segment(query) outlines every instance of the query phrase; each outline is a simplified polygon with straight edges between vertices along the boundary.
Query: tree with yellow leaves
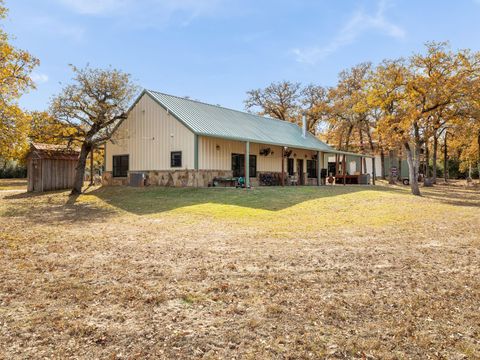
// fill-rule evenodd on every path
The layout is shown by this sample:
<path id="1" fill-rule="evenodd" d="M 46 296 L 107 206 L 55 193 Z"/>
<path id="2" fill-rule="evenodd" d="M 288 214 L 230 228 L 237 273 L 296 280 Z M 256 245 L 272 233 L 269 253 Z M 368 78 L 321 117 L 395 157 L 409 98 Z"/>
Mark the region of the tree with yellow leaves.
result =
<path id="1" fill-rule="evenodd" d="M 20 159 L 24 154 L 28 147 L 27 139 L 29 124 L 28 116 L 20 109 L 17 103 L 18 98 L 30 89 L 34 88 L 34 84 L 30 76 L 32 69 L 39 64 L 37 59 L 27 52 L 16 48 L 9 43 L 9 36 L 4 31 L 0 29 L 0 158 L 5 162 L 12 159 Z M 4 19 L 7 14 L 7 9 L 4 5 L 3 0 L 0 0 L 0 19 Z"/>

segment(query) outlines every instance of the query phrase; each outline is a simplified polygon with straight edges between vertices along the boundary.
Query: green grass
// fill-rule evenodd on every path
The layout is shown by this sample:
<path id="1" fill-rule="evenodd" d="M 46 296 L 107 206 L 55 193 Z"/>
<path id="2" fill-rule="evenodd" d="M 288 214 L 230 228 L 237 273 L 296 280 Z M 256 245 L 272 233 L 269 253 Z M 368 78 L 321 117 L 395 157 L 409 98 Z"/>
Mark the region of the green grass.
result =
<path id="1" fill-rule="evenodd" d="M 474 192 L 461 198 L 457 194 L 455 200 L 450 200 L 437 190 L 429 190 L 424 197 L 412 197 L 408 188 L 400 186 L 396 187 L 337 186 L 335 187 L 289 187 L 283 188 L 275 187 L 250 190 L 209 188 L 205 189 L 180 189 L 155 187 L 140 189 L 136 188 L 114 187 L 101 188 L 93 191 L 84 196 L 84 201 L 99 201 L 113 208 L 127 213 L 155 218 L 164 217 L 174 217 L 180 222 L 184 221 L 193 223 L 207 218 L 215 221 L 253 227 L 264 233 L 291 234 L 296 230 L 308 232 L 334 228 L 353 229 L 373 227 L 382 227 L 402 223 L 406 225 L 416 222 L 420 214 L 429 217 L 435 217 L 449 211 L 452 217 L 463 216 L 466 209 L 473 204 L 478 206 L 478 195 Z M 459 206 L 451 206 L 453 201 Z"/>

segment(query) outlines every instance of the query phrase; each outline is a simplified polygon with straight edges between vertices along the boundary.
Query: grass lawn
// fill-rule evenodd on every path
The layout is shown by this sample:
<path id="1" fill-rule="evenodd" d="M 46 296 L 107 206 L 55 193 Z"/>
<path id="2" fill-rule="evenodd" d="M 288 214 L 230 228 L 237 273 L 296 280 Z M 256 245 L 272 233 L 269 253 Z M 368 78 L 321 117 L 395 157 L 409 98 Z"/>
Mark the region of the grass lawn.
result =
<path id="1" fill-rule="evenodd" d="M 288 358 L 471 359 L 480 358 L 480 190 L 458 186 L 439 186 L 424 190 L 424 197 L 412 197 L 404 186 L 263 188 L 250 191 L 235 189 L 187 189 L 111 187 L 90 189 L 79 198 L 68 198 L 68 191 L 29 195 L 22 189 L 15 191 L 0 182 L 0 201 L 0 358 L 162 358 L 249 359 Z"/>
<path id="2" fill-rule="evenodd" d="M 27 186 L 27 179 L 0 179 L 0 190 L 25 190 Z"/>

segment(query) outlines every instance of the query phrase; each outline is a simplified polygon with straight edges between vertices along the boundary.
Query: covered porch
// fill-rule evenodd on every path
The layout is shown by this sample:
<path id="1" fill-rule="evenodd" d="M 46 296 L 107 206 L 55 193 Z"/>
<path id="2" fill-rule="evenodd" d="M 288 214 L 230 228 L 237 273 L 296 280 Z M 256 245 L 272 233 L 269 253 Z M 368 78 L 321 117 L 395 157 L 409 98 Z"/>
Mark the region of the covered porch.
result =
<path id="1" fill-rule="evenodd" d="M 198 140 L 198 147 L 196 164 L 201 171 L 223 171 L 222 174 L 213 178 L 210 186 L 236 186 L 241 179 L 241 184 L 247 188 L 261 186 L 316 186 L 327 185 L 331 174 L 337 184 L 368 184 L 373 175 L 367 176 L 371 171 L 371 156 L 337 151 L 330 148 L 326 151 L 297 147 L 282 146 L 274 144 L 230 140 L 219 138 L 201 136 Z"/>

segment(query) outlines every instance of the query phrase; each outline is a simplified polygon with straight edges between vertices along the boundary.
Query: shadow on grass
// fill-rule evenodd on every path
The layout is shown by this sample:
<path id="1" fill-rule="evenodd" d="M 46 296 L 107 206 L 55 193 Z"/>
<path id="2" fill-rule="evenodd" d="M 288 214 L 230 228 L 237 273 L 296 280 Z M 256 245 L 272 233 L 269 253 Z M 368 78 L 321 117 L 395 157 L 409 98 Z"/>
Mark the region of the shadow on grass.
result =
<path id="1" fill-rule="evenodd" d="M 114 215 L 116 211 L 110 208 L 101 207 L 94 203 L 77 201 L 81 195 L 74 195 L 68 196 L 69 190 L 56 190 L 58 191 L 40 192 L 23 192 L 3 197 L 4 200 L 12 200 L 4 211 L 0 215 L 4 217 L 24 217 L 29 221 L 36 223 L 52 222 L 61 223 L 88 222 L 107 218 Z"/>
<path id="2" fill-rule="evenodd" d="M 321 199 L 326 199 L 334 204 L 337 196 L 369 191 L 374 193 L 372 202 L 376 194 L 387 193 L 411 196 L 408 188 L 393 186 L 348 186 L 296 187 L 263 187 L 252 190 L 229 188 L 171 188 L 159 187 L 137 188 L 118 186 L 103 187 L 90 189 L 85 195 L 94 196 L 110 205 L 110 208 L 88 201 L 79 201 L 78 196 L 67 196 L 65 190 L 43 193 L 18 193 L 3 197 L 8 200 L 17 200 L 8 207 L 2 216 L 25 216 L 31 221 L 37 222 L 52 221 L 61 223 L 76 222 L 87 222 L 107 218 L 116 214 L 118 209 L 137 215 L 156 214 L 184 207 L 206 204 L 213 204 L 235 206 L 252 209 L 271 211 L 279 211 L 310 200 Z M 447 192 L 445 188 L 422 189 L 424 196 L 437 202 L 457 206 L 480 207 L 480 193 L 474 191 L 467 194 L 453 190 Z"/>
<path id="3" fill-rule="evenodd" d="M 441 186 L 442 187 L 424 188 L 422 189 L 423 197 L 434 200 L 444 204 L 452 205 L 456 206 L 473 207 L 480 207 L 480 191 L 473 189 L 458 189 Z"/>
<path id="4" fill-rule="evenodd" d="M 306 201 L 323 198 L 331 198 L 333 202 L 335 196 L 366 191 L 391 192 L 406 193 L 397 189 L 383 187 L 359 186 L 285 187 L 263 187 L 250 190 L 230 188 L 172 188 L 158 187 L 140 188 L 118 187 L 105 187 L 89 192 L 111 205 L 131 213 L 139 215 L 159 213 L 184 207 L 211 203 L 272 211 L 278 211 Z"/>

